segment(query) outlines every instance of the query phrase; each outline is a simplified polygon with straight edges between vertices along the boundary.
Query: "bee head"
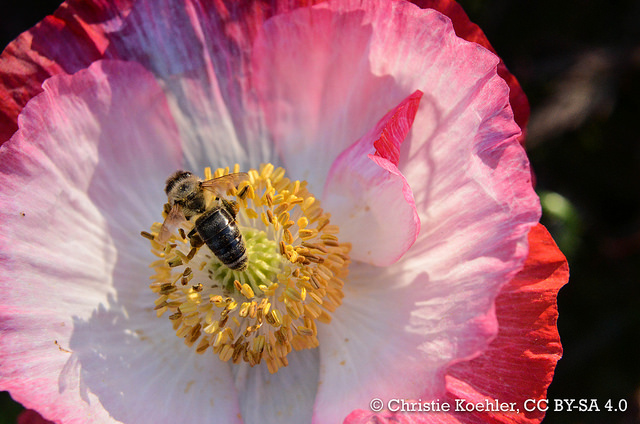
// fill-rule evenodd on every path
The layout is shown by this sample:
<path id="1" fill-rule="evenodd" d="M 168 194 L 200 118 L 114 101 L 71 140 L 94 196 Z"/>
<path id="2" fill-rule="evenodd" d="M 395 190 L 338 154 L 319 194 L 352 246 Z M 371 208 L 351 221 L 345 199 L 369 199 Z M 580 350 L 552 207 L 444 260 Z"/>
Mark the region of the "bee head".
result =
<path id="1" fill-rule="evenodd" d="M 165 195 L 169 195 L 172 190 L 181 182 L 193 176 L 191 172 L 180 170 L 178 170 L 171 175 L 166 181 L 165 190 Z"/>

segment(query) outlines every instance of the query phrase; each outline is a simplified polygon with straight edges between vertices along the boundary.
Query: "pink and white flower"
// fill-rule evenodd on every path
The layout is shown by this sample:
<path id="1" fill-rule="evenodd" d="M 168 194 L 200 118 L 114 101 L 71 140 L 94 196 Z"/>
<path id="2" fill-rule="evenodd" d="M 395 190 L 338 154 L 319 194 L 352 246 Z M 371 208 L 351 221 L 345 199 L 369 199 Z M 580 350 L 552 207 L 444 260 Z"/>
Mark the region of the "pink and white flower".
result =
<path id="1" fill-rule="evenodd" d="M 4 294 L 0 304 L 0 389 L 8 390 L 17 401 L 56 422 L 222 422 L 362 423 L 371 422 L 540 422 L 543 412 L 525 412 L 521 404 L 527 398 L 543 398 L 562 350 L 556 328 L 555 294 L 568 277 L 566 261 L 538 220 L 540 211 L 520 133 L 528 116 L 525 96 L 481 33 L 453 1 L 424 1 L 420 6 L 402 1 L 331 1 L 307 7 L 294 1 L 206 2 L 191 0 L 77 0 L 64 3 L 56 12 L 9 45 L 0 59 L 0 134 L 6 141 L 0 149 L 0 283 Z M 160 219 L 164 181 L 173 170 L 231 166 L 237 162 L 243 171 L 267 162 L 283 167 L 292 179 L 304 180 L 340 229 L 340 240 L 352 244 L 342 305 L 332 312 L 331 324 L 317 324 L 318 348 L 290 352 L 288 365 L 271 374 L 265 365 L 223 363 L 209 352 L 199 355 L 176 336 L 168 319 L 158 319 L 153 309 L 156 296 L 149 289 L 149 265 L 154 259 L 139 232 Z M 373 398 L 452 402 L 456 400 L 518 402 L 520 412 L 410 413 L 370 410 Z"/>

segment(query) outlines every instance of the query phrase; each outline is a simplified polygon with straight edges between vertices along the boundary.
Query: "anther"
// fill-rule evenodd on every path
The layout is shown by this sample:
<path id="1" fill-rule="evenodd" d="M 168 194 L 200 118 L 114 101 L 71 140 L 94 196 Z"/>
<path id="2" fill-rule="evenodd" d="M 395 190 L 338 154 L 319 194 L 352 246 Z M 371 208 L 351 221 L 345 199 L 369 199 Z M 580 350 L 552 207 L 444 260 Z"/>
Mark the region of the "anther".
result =
<path id="1" fill-rule="evenodd" d="M 246 267 L 230 268 L 223 263 L 210 249 L 194 225 L 200 215 L 196 214 L 185 221 L 167 243 L 159 243 L 156 236 L 163 225 L 159 223 L 152 224 L 150 232 L 142 231 L 141 235 L 150 241 L 152 251 L 158 259 L 151 264 L 154 272 L 151 288 L 158 296 L 154 308 L 159 316 L 167 312 L 177 335 L 201 355 L 210 349 L 222 360 L 237 363 L 244 361 L 253 366 L 265 361 L 271 373 L 288 364 L 287 356 L 294 350 L 318 347 L 317 322 L 330 323 L 331 314 L 342 302 L 342 288 L 348 271 L 350 245 L 338 241 L 339 230 L 320 206 L 320 202 L 308 192 L 306 183 L 285 178 L 285 170 L 266 163 L 257 170 L 249 170 L 238 184 L 205 196 L 205 211 L 217 204 L 234 218 L 246 246 Z M 205 169 L 205 182 L 199 182 L 199 187 L 207 186 L 206 180 L 225 177 L 230 182 L 229 167 L 214 170 Z M 168 202 L 163 210 L 165 218 L 172 211 Z M 241 173 L 238 164 L 232 167 L 234 175 Z"/>

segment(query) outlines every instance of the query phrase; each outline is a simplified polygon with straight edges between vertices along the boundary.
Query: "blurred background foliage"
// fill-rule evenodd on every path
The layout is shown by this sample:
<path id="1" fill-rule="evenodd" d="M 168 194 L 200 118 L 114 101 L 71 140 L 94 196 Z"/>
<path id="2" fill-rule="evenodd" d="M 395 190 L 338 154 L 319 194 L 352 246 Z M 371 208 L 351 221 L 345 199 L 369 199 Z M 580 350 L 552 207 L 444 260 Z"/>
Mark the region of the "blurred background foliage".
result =
<path id="1" fill-rule="evenodd" d="M 535 173 L 543 207 L 543 221 L 569 260 L 571 271 L 570 283 L 561 290 L 559 297 L 559 325 L 565 356 L 559 363 L 547 397 L 551 399 L 597 399 L 602 407 L 610 398 L 614 408 L 622 398 L 629 405 L 626 412 L 548 412 L 543 424 L 640 423 L 640 125 L 640 83 L 640 2 L 636 0 L 557 1 L 553 0 L 460 0 L 470 19 L 481 27 L 496 50 L 521 83 L 529 98 L 532 110 L 527 139 L 527 148 Z M 5 1 L 0 18 L 0 44 L 2 48 L 17 35 L 54 11 L 59 2 L 55 0 Z M 21 407 L 5 392 L 0 394 L 0 424 L 14 424 Z"/>

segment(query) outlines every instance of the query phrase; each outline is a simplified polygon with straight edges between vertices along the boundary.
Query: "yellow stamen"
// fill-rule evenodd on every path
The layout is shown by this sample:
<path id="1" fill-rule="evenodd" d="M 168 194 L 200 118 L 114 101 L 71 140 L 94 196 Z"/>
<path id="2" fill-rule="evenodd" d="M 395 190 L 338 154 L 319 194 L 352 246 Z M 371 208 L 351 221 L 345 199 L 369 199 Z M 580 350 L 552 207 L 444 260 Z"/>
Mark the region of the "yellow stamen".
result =
<path id="1" fill-rule="evenodd" d="M 248 171 L 249 178 L 228 193 L 228 200 L 237 202 L 239 208 L 237 220 L 247 250 L 248 268 L 242 271 L 233 270 L 222 264 L 206 245 L 193 245 L 190 236 L 195 218 L 189 220 L 162 245 L 156 239 L 162 225 L 154 222 L 150 232 L 142 231 L 142 236 L 150 241 L 152 251 L 159 259 L 150 264 L 154 271 L 150 287 L 158 296 L 154 305 L 159 317 L 168 311 L 177 335 L 201 354 L 210 348 L 222 361 L 247 362 L 252 366 L 265 362 L 271 373 L 288 364 L 287 356 L 291 351 L 318 347 L 317 322 L 328 324 L 331 320 L 331 314 L 342 302 L 344 281 L 348 273 L 350 244 L 339 242 L 339 227 L 330 224 L 329 216 L 320 206 L 320 202 L 308 192 L 306 182 L 292 181 L 286 177 L 284 169 L 266 164 Z M 204 170 L 205 180 L 229 174 L 229 168 L 209 169 Z M 234 165 L 232 172 L 239 173 L 239 165 Z M 209 208 L 218 200 L 208 199 Z"/>

